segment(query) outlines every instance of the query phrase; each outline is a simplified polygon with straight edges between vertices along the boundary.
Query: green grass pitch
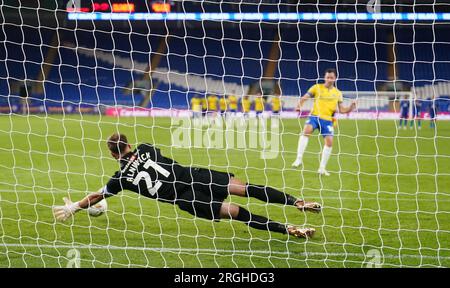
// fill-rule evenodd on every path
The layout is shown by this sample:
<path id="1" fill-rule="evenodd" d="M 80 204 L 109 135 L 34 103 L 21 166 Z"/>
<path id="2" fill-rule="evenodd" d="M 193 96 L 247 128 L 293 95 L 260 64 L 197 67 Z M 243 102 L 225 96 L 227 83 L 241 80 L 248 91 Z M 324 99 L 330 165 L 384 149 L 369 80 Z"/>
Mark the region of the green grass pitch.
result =
<path id="1" fill-rule="evenodd" d="M 167 118 L 112 118 L 96 116 L 65 116 L 47 115 L 15 116 L 3 115 L 0 119 L 0 267 L 66 267 L 73 255 L 70 249 L 75 248 L 80 252 L 80 267 L 360 267 L 378 259 L 383 267 L 423 267 L 450 266 L 450 122 L 438 121 L 437 130 L 429 129 L 426 120 L 422 130 L 398 130 L 394 121 L 343 120 L 339 122 L 332 155 L 328 165 L 331 177 L 321 178 L 315 173 L 319 164 L 321 140 L 316 134 L 309 143 L 303 169 L 291 169 L 303 120 L 283 120 L 281 127 L 281 152 L 276 159 L 261 159 L 259 149 L 176 148 L 171 143 L 171 121 Z M 194 218 L 174 206 L 141 197 L 129 191 L 108 199 L 108 213 L 95 219 L 82 212 L 66 223 L 55 223 L 50 206 L 62 203 L 62 197 L 69 195 L 74 200 L 100 188 L 117 168 L 117 163 L 109 155 L 104 141 L 114 130 L 127 134 L 131 143 L 150 142 L 161 148 L 163 154 L 185 164 L 233 172 L 238 177 L 251 183 L 270 185 L 297 196 L 322 202 L 325 210 L 320 214 L 303 214 L 291 207 L 263 203 L 257 200 L 233 197 L 229 200 L 245 206 L 251 211 L 275 220 L 317 228 L 315 238 L 307 240 L 252 229 L 241 223 L 228 221 L 214 222 Z"/>

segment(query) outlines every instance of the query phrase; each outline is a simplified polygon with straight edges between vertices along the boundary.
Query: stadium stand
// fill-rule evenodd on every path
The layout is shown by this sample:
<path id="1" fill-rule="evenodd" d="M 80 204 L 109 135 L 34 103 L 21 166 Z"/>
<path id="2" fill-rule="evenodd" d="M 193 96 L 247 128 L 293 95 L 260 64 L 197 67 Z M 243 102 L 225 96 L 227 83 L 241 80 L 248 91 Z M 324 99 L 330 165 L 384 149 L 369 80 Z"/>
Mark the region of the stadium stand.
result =
<path id="1" fill-rule="evenodd" d="M 74 31 L 60 30 L 57 35 L 57 54 L 45 82 L 42 96 L 33 89 L 31 105 L 58 106 L 69 104 L 94 106 L 111 105 L 139 106 L 142 102 L 147 107 L 185 109 L 193 96 L 200 93 L 229 94 L 233 91 L 239 96 L 246 94 L 250 86 L 261 79 L 265 69 L 276 31 L 259 29 L 240 30 L 234 29 L 206 29 L 173 30 L 167 40 L 163 31 L 149 36 L 145 33 L 128 33 L 117 31 L 112 32 L 99 30 L 95 32 L 79 29 Z M 273 77 L 279 81 L 283 95 L 296 96 L 301 95 L 322 76 L 316 73 L 328 67 L 336 67 L 339 73 L 338 87 L 344 91 L 376 91 L 379 86 L 388 80 L 389 58 L 388 54 L 389 44 L 388 34 L 379 29 L 331 28 L 324 29 L 312 25 L 308 28 L 295 31 L 281 30 L 279 60 Z M 0 52 L 0 69 L 0 106 L 11 106 L 19 100 L 8 95 L 16 95 L 18 90 L 11 87 L 11 81 L 33 80 L 38 79 L 45 58 L 49 50 L 54 31 L 29 27 L 20 27 L 10 25 L 4 31 L 7 39 L 1 39 Z M 435 29 L 433 33 L 418 33 L 409 28 L 404 28 L 394 34 L 398 78 L 410 85 L 414 82 L 416 87 L 431 85 L 435 82 L 450 80 L 448 45 L 443 40 L 446 35 L 444 30 Z M 161 41 L 167 41 L 167 47 L 156 70 L 152 71 L 153 91 L 150 101 L 144 102 L 144 93 L 131 89 L 146 74 Z M 424 89 L 417 88 L 423 98 L 428 98 Z M 425 44 L 434 41 L 433 47 Z M 444 94 L 438 96 L 444 98 L 450 96 Z"/>

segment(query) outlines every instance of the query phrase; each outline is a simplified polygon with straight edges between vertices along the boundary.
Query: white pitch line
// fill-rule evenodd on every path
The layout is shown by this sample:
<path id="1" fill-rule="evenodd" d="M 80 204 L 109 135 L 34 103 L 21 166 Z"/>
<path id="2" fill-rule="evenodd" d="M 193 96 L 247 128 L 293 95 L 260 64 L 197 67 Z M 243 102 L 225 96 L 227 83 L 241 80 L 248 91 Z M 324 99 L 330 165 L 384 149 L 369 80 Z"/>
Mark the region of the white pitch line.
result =
<path id="1" fill-rule="evenodd" d="M 417 202 L 419 199 L 404 198 L 398 197 L 392 193 L 393 198 L 379 197 L 364 197 L 360 196 L 350 197 L 326 196 L 318 197 L 313 197 L 315 198 L 333 200 L 359 200 L 360 197 L 363 200 L 386 201 L 392 201 L 394 197 L 401 201 Z M 13 193 L 17 194 L 24 193 L 31 193 L 54 194 L 74 194 L 76 193 L 81 194 L 85 194 L 89 192 L 85 191 L 76 191 L 54 190 L 55 191 L 47 190 L 16 190 L 18 191 L 10 190 L 0 190 L 0 194 L 3 193 Z M 433 198 L 437 196 L 432 193 L 421 193 L 418 197 L 428 197 Z M 445 194 L 441 193 L 440 196 L 444 196 L 449 197 L 449 199 L 439 199 L 438 202 L 450 202 L 450 194 Z M 411 197 L 414 197 L 416 195 L 411 194 Z M 343 192 L 346 193 L 348 192 Z"/>
<path id="2" fill-rule="evenodd" d="M 319 252 L 302 252 L 300 253 L 285 251 L 255 250 L 237 250 L 215 249 L 200 248 L 196 249 L 190 248 L 167 248 L 145 247 L 135 247 L 133 246 L 125 247 L 110 245 L 103 246 L 93 245 L 67 245 L 31 244 L 9 243 L 1 243 L 0 247 L 38 248 L 57 249 L 75 249 L 104 250 L 118 250 L 125 251 L 123 250 L 144 251 L 166 253 L 170 252 L 173 253 L 210 253 L 219 254 L 223 253 L 228 254 L 238 254 L 253 255 L 255 254 L 270 255 L 298 256 L 307 258 L 310 257 L 355 257 L 367 258 L 367 255 L 360 253 L 337 253 L 333 252 L 329 253 Z M 450 260 L 450 256 L 441 256 L 417 255 L 405 254 L 401 255 L 381 254 L 381 257 L 385 259 L 399 259 L 408 258 L 413 259 Z"/>

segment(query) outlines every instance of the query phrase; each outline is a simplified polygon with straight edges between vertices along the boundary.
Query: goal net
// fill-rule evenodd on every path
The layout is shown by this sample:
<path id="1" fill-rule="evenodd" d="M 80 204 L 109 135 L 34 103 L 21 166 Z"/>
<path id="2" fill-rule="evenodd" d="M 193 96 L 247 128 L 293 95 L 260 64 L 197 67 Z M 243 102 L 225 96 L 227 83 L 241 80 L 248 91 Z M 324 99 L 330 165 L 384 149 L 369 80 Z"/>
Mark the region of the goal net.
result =
<path id="1" fill-rule="evenodd" d="M 335 6 L 329 1 L 168 1 L 92 0 L 46 1 L 3 0 L 0 9 L 0 267 L 450 267 L 450 180 L 449 152 L 450 43 L 448 37 L 449 6 L 443 1 L 391 1 L 351 1 Z M 55 221 L 51 207 L 64 204 L 62 197 L 77 201 L 103 187 L 120 167 L 105 143 L 112 133 L 125 133 L 133 149 L 141 143 L 150 143 L 179 164 L 232 173 L 243 182 L 272 187 L 299 198 L 322 203 L 323 211 L 317 214 L 300 212 L 293 207 L 261 201 L 251 197 L 230 196 L 225 200 L 271 220 L 317 230 L 313 238 L 301 239 L 283 234 L 255 229 L 235 220 L 213 221 L 194 216 L 172 205 L 125 190 L 107 200 L 106 212 L 96 218 L 84 210 L 62 223 Z M 299 139 L 315 104 L 314 99 L 308 99 L 298 112 L 298 100 L 314 85 L 323 82 L 327 68 L 337 69 L 336 87 L 343 93 L 342 109 L 356 101 L 356 109 L 349 113 L 330 113 L 327 126 L 334 134 L 331 153 L 326 169 L 330 176 L 318 175 L 325 144 L 331 137 L 322 137 L 317 129 L 310 137 L 300 167 L 291 167 L 297 156 Z M 333 101 L 325 97 L 323 105 Z"/>

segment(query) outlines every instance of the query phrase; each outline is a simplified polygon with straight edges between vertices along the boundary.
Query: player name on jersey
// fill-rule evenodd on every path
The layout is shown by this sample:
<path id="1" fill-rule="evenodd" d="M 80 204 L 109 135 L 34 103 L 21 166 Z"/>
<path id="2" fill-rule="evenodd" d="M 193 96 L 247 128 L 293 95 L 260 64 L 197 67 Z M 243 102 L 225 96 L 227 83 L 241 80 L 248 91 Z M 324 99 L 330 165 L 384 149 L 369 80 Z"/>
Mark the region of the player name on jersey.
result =
<path id="1" fill-rule="evenodd" d="M 126 180 L 130 182 L 134 182 L 135 174 L 138 170 L 139 165 L 147 161 L 151 157 L 149 151 L 145 153 L 137 155 L 135 153 L 130 159 L 127 165 L 122 169 L 122 173 L 126 172 L 125 177 L 126 175 Z"/>

